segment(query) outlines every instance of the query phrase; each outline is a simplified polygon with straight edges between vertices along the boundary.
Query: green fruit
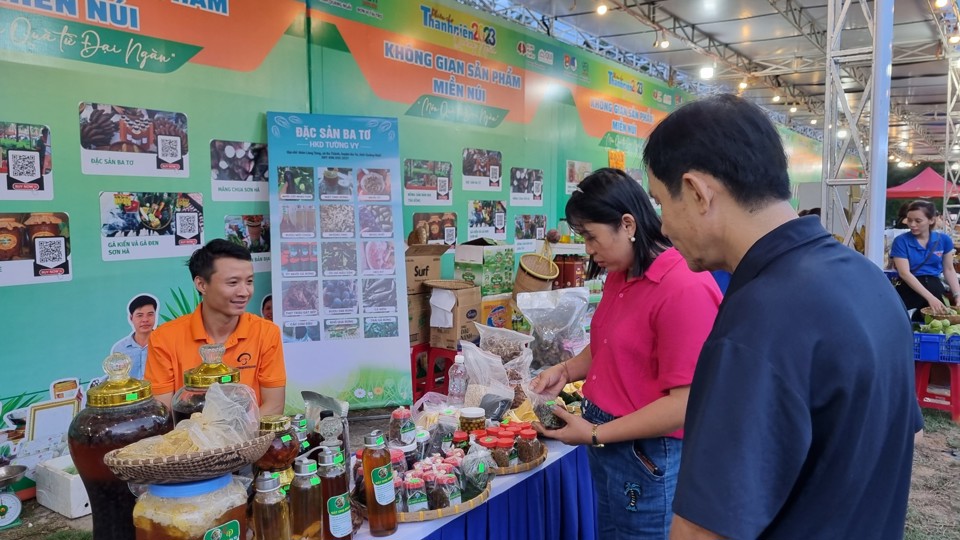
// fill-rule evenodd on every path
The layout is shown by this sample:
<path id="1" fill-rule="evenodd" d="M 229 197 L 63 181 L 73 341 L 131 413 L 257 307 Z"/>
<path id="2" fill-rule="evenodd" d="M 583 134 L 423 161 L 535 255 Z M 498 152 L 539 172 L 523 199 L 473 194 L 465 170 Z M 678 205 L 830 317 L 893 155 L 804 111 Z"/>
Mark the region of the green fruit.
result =
<path id="1" fill-rule="evenodd" d="M 939 332 L 942 328 L 942 322 L 939 320 L 932 320 L 929 324 L 928 326 L 932 331 Z"/>

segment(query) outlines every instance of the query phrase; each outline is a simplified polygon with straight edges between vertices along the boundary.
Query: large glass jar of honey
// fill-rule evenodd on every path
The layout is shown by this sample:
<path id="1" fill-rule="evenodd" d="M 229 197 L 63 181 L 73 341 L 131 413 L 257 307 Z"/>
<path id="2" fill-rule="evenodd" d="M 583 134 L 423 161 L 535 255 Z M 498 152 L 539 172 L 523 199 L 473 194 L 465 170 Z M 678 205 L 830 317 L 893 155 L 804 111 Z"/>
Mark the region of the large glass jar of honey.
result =
<path id="1" fill-rule="evenodd" d="M 201 412 L 205 403 L 206 392 L 214 383 L 239 383 L 240 379 L 239 369 L 230 367 L 223 364 L 223 358 L 226 347 L 222 344 L 207 344 L 199 347 L 199 353 L 202 359 L 201 365 L 184 372 L 184 386 L 177 390 L 172 401 L 174 423 L 178 423 L 182 420 L 187 419 L 195 412 Z"/>
<path id="2" fill-rule="evenodd" d="M 68 430 L 68 443 L 71 456 L 89 497 L 93 519 L 93 540 L 133 540 L 135 536 L 132 514 L 136 500 L 126 482 L 119 480 L 103 462 L 106 453 L 145 438 L 166 433 L 173 429 L 173 421 L 166 406 L 154 399 L 149 382 L 134 379 L 129 376 L 132 361 L 127 355 L 111 354 L 102 364 L 109 380 L 90 390 L 87 397 L 87 407 L 74 418 Z"/>
<path id="3" fill-rule="evenodd" d="M 247 494 L 241 483 L 228 474 L 217 478 L 189 483 L 162 485 L 151 485 L 138 500 L 133 511 L 133 519 L 136 529 L 136 540 L 204 540 L 214 538 L 222 540 L 245 540 L 247 525 L 246 509 Z"/>

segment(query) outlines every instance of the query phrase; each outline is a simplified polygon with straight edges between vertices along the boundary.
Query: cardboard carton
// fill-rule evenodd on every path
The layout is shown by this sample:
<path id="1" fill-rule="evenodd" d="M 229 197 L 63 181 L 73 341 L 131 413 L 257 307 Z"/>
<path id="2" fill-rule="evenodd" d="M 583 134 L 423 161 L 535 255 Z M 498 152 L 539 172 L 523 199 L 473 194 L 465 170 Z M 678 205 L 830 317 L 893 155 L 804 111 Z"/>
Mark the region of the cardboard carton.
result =
<path id="1" fill-rule="evenodd" d="M 429 293 L 429 289 L 423 285 L 424 281 L 441 278 L 441 257 L 450 247 L 443 245 L 434 245 L 420 244 L 410 246 L 406 250 L 405 255 L 407 278 L 407 293 L 411 295 Z"/>
<path id="2" fill-rule="evenodd" d="M 502 244 L 487 238 L 482 238 L 456 245 L 454 263 L 455 279 L 461 279 L 475 284 L 480 287 L 482 295 L 486 296 L 512 292 L 515 265 L 514 246 L 507 244 Z"/>
<path id="3" fill-rule="evenodd" d="M 463 289 L 446 291 L 454 294 L 456 298 L 452 311 L 452 327 L 448 328 L 430 327 L 430 346 L 435 347 L 456 350 L 460 340 L 474 341 L 480 336 L 474 323 L 480 320 L 481 296 L 479 287 L 472 287 Z"/>
<path id="4" fill-rule="evenodd" d="M 510 329 L 512 325 L 513 310 L 512 303 L 512 293 L 499 294 L 501 295 L 484 296 L 481 300 L 481 316 L 477 323 L 493 327 Z"/>
<path id="5" fill-rule="evenodd" d="M 412 294 L 407 296 L 409 326 L 409 337 L 411 346 L 429 343 L 430 328 L 429 324 L 430 320 L 430 313 L 429 294 Z"/>

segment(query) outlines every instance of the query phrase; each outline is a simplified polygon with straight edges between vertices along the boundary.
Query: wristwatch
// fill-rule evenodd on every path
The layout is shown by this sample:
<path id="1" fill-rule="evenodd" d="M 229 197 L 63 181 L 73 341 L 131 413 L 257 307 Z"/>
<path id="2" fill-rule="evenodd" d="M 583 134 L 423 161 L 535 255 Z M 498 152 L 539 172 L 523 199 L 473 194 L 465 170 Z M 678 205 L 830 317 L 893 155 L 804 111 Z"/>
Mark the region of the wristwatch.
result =
<path id="1" fill-rule="evenodd" d="M 592 446 L 596 448 L 603 448 L 604 444 L 599 442 L 597 436 L 597 432 L 600 424 L 594 424 L 592 430 Z"/>

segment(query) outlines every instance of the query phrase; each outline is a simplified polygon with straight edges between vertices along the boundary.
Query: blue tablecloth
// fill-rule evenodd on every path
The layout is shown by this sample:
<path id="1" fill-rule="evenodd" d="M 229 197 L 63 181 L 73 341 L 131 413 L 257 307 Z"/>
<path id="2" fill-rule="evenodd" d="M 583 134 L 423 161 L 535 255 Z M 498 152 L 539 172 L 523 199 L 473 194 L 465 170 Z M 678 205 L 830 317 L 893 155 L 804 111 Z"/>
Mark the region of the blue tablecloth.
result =
<path id="1" fill-rule="evenodd" d="M 407 540 L 465 540 L 506 539 L 529 540 L 593 540 L 598 538 L 594 507 L 595 502 L 587 455 L 584 447 L 571 448 L 554 441 L 548 441 L 548 458 L 544 465 L 529 472 L 497 478 L 494 482 L 491 495 L 486 503 L 464 514 L 439 520 L 420 523 L 402 523 L 392 537 Z M 355 537 L 359 540 L 371 538 L 365 524 Z"/>

